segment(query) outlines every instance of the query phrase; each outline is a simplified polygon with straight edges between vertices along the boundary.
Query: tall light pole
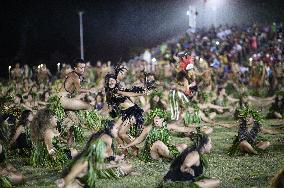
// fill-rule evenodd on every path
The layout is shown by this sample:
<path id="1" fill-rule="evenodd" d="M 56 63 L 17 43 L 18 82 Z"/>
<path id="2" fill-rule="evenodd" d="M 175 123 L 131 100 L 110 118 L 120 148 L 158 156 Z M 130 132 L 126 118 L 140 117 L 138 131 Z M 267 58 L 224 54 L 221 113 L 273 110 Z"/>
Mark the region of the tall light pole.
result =
<path id="1" fill-rule="evenodd" d="M 196 28 L 196 22 L 197 12 L 196 7 L 192 6 L 189 6 L 189 11 L 188 9 L 187 14 L 189 18 L 189 27 L 195 30 Z"/>
<path id="2" fill-rule="evenodd" d="M 82 16 L 84 12 L 82 11 L 77 12 L 79 13 L 80 27 L 80 49 L 81 59 L 84 59 L 84 53 L 83 38 L 83 25 Z"/>

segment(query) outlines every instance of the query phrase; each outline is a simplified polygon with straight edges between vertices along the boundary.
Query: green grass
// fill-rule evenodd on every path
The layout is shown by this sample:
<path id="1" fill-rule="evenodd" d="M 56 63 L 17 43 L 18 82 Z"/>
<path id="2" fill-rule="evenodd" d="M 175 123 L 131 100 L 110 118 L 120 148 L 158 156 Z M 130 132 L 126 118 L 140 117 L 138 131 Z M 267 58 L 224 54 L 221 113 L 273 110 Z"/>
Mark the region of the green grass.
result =
<path id="1" fill-rule="evenodd" d="M 226 154 L 228 149 L 232 143 L 234 135 L 236 135 L 236 129 L 229 129 L 221 127 L 215 127 L 212 136 L 213 149 L 209 157 L 209 168 L 206 172 L 206 175 L 210 177 L 217 177 L 221 182 L 221 187 L 228 188 L 269 187 L 269 182 L 272 177 L 284 164 L 284 144 L 279 142 L 279 138 L 284 138 L 283 129 L 281 134 L 275 135 L 262 135 L 270 141 L 272 145 L 264 153 L 253 156 L 245 155 L 230 157 Z M 140 175 L 123 177 L 117 180 L 104 180 L 102 179 L 97 181 L 97 187 L 110 187 L 123 188 L 127 187 L 131 188 L 148 187 L 146 188 L 156 187 L 163 177 L 169 167 L 169 163 L 159 161 L 152 163 L 145 163 L 133 158 L 129 159 L 133 165 L 135 170 Z M 33 168 L 28 166 L 22 165 L 20 159 L 13 159 L 13 164 L 23 173 L 26 178 L 26 183 L 20 187 L 33 187 L 37 188 L 42 187 L 55 187 L 54 181 L 59 177 L 60 173 L 53 170 L 49 170 L 40 168 Z M 283 121 L 271 120 L 267 120 L 265 123 L 265 127 L 270 128 L 275 127 L 275 125 L 283 123 Z M 188 143 L 190 142 L 188 138 L 183 138 L 173 137 L 173 143 Z M 229 123 L 234 122 L 227 117 L 218 117 L 216 122 L 224 122 Z M 187 187 L 185 183 L 181 184 L 175 183 L 169 187 Z"/>

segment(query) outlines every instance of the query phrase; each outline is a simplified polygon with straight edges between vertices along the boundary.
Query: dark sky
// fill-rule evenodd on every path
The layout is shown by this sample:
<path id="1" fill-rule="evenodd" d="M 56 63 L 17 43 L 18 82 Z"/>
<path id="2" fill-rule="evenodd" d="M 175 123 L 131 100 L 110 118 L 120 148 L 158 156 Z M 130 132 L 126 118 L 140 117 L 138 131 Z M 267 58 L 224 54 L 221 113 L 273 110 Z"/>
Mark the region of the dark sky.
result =
<path id="1" fill-rule="evenodd" d="M 85 55 L 86 59 L 94 60 L 101 59 L 105 61 L 109 59 L 114 61 L 119 59 L 122 56 L 125 60 L 130 49 L 133 51 L 142 47 L 150 47 L 160 42 L 185 30 L 187 25 L 186 7 L 180 6 L 181 3 L 186 4 L 187 1 L 181 1 L 177 2 L 173 1 L 117 1 L 73 1 L 69 0 L 53 1 L 11 1 L 4 3 L 0 6 L 1 31 L 1 49 L 0 56 L 2 59 L 18 56 L 21 61 L 32 63 L 37 63 L 40 59 L 51 60 L 55 57 L 62 55 L 66 59 L 79 57 L 80 53 L 79 48 L 79 25 L 78 10 L 83 10 L 84 34 Z M 177 21 L 175 20 L 176 14 L 184 8 L 184 12 L 180 13 L 183 16 Z M 170 11 L 173 6 L 176 7 Z"/>
<path id="2" fill-rule="evenodd" d="M 25 0 L 19 1 L 11 0 L 9 1 L 1 1 L 0 6 L 0 55 L 1 71 L 13 62 L 18 61 L 30 64 L 37 64 L 45 62 L 55 66 L 57 62 L 68 62 L 80 56 L 79 41 L 79 24 L 78 11 L 83 9 L 84 31 L 85 59 L 93 61 L 100 59 L 104 61 L 111 60 L 115 62 L 121 57 L 126 61 L 129 57 L 129 52 L 140 50 L 146 47 L 152 47 L 172 37 L 182 33 L 187 29 L 188 18 L 186 13 L 190 0 L 131 0 L 125 1 L 115 0 L 111 1 L 107 0 L 94 0 L 86 1 L 64 0 Z M 264 0 L 253 0 L 250 5 L 262 5 L 264 12 L 269 12 L 269 7 L 274 6 L 278 6 L 283 1 L 277 0 L 266 1 Z"/>

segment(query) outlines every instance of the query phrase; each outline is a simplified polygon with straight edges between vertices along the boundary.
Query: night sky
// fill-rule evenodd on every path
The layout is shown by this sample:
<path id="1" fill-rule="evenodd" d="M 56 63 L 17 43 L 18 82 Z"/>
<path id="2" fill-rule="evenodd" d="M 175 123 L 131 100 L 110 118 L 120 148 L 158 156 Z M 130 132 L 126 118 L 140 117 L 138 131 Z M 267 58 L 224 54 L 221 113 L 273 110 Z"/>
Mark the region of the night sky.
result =
<path id="1" fill-rule="evenodd" d="M 24 0 L 20 1 L 1 1 L 0 8 L 0 42 L 1 48 L 0 55 L 1 71 L 9 65 L 18 61 L 22 63 L 32 64 L 47 63 L 54 67 L 57 62 L 68 62 L 75 58 L 80 57 L 79 26 L 78 10 L 82 10 L 85 12 L 83 16 L 84 30 L 85 59 L 94 62 L 97 60 L 105 61 L 110 60 L 114 62 L 118 61 L 121 56 L 123 60 L 129 59 L 133 53 L 142 51 L 143 48 L 152 47 L 168 39 L 184 32 L 187 28 L 188 19 L 186 12 L 190 1 L 186 0 L 149 0 L 107 1 L 109 0 L 98 1 L 94 0 L 90 1 L 79 1 L 69 0 L 47 1 L 39 0 L 35 1 Z M 261 0 L 250 1 L 249 6 L 261 6 L 268 15 L 270 11 L 277 15 L 277 11 L 281 12 L 282 1 L 278 0 L 267 1 Z M 236 0 L 233 2 L 241 2 L 241 0 Z M 273 12 L 273 6 L 277 10 Z"/>
<path id="2" fill-rule="evenodd" d="M 79 48 L 79 24 L 78 11 L 83 9 L 84 36 L 85 58 L 93 61 L 99 59 L 116 61 L 121 57 L 124 59 L 128 58 L 129 51 L 135 51 L 147 47 L 151 47 L 155 44 L 159 43 L 170 37 L 182 32 L 186 30 L 187 24 L 186 7 L 178 6 L 182 1 L 176 3 L 160 1 L 151 2 L 139 1 L 91 1 L 87 2 L 73 1 L 20 1 L 17 3 L 10 2 L 1 6 L 1 58 L 9 58 L 17 56 L 22 61 L 33 64 L 42 59 L 51 60 L 56 57 L 62 55 L 64 59 L 79 57 L 80 53 Z M 176 10 L 171 12 L 167 11 L 174 5 L 177 9 L 184 8 L 184 12 L 182 12 L 180 21 L 175 22 Z M 173 23 L 168 23 L 171 19 Z M 181 26 L 176 27 L 177 23 Z M 175 27 L 170 27 L 170 24 Z"/>

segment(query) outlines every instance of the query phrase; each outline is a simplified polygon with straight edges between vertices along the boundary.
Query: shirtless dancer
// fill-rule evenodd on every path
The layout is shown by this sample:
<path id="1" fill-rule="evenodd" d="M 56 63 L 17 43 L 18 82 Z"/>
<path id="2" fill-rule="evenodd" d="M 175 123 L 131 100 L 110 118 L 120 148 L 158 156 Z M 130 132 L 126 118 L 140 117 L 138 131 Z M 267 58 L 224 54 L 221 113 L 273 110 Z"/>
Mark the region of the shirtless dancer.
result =
<path id="1" fill-rule="evenodd" d="M 64 82 L 60 90 L 59 94 L 58 94 L 60 98 L 60 102 L 62 106 L 65 110 L 87 110 L 91 108 L 93 104 L 82 101 L 82 97 L 83 99 L 87 93 L 94 93 L 96 88 L 86 89 L 81 88 L 80 84 L 81 80 L 80 80 L 85 71 L 85 66 L 86 66 L 85 62 L 81 59 L 76 59 L 75 62 L 75 66 L 74 71 L 71 72 L 67 74 Z"/>

